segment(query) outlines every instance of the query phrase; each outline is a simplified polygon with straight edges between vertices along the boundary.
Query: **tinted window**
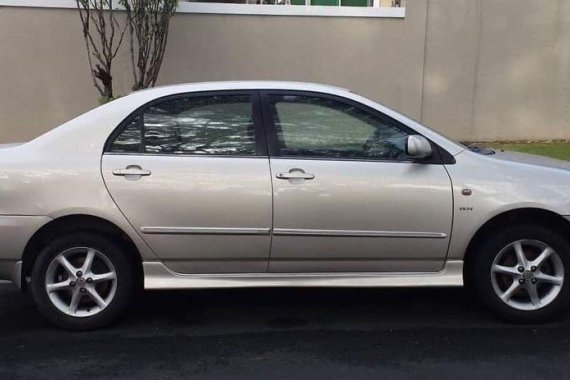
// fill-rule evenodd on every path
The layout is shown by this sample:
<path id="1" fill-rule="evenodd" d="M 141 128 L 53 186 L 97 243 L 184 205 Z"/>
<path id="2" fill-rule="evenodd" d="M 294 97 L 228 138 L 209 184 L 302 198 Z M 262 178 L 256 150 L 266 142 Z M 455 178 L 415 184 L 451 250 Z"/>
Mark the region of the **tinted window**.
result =
<path id="1" fill-rule="evenodd" d="M 312 96 L 272 95 L 270 99 L 274 124 L 276 128 L 280 152 L 281 156 L 308 156 L 334 158 L 395 159 L 406 159 L 405 145 L 407 133 L 396 126 L 391 121 L 383 119 L 353 106 L 349 104 L 330 99 Z"/>
<path id="2" fill-rule="evenodd" d="M 140 117 L 137 117 L 130 122 L 115 139 L 112 144 L 111 149 L 112 152 L 119 152 L 124 153 L 139 152 L 141 148 L 141 142 Z"/>
<path id="3" fill-rule="evenodd" d="M 110 151 L 120 153 L 138 152 L 155 153 L 180 154 L 250 155 L 256 155 L 256 148 L 252 108 L 249 95 L 219 95 L 221 96 L 184 97 L 168 100 L 152 106 L 143 112 L 142 118 L 138 117 L 131 121 L 113 141 Z"/>
<path id="4" fill-rule="evenodd" d="M 178 154 L 255 155 L 256 149 L 252 109 L 249 96 L 232 96 L 184 97 L 166 101 L 151 107 L 144 112 L 144 151 L 148 153 L 163 153 Z"/>

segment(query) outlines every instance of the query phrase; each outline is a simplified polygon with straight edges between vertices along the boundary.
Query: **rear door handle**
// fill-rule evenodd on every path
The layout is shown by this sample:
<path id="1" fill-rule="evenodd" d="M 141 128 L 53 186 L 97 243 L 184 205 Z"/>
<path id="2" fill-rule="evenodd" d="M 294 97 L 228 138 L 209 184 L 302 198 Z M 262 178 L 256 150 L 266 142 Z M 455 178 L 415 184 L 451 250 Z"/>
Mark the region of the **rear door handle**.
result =
<path id="1" fill-rule="evenodd" d="M 143 176 L 150 176 L 152 171 L 144 169 L 137 165 L 130 165 L 123 169 L 115 169 L 112 171 L 113 175 L 118 176 L 123 176 L 130 180 L 134 180 L 138 179 Z"/>
<path id="2" fill-rule="evenodd" d="M 276 178 L 280 179 L 293 180 L 311 180 L 315 178 L 315 175 L 311 173 L 307 173 L 303 170 L 301 169 L 292 169 L 288 172 L 283 172 L 276 174 Z"/>

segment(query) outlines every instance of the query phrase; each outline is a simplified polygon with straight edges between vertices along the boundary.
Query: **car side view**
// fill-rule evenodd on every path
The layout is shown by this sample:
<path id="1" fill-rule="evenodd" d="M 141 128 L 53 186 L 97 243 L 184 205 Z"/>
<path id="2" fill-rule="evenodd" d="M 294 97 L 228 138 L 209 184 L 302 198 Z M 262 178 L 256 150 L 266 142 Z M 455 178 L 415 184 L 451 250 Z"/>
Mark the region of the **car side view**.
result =
<path id="1" fill-rule="evenodd" d="M 545 320 L 569 305 L 569 284 L 564 275 L 570 272 L 570 163 L 531 156 L 471 147 L 456 143 L 394 111 L 344 89 L 308 83 L 250 81 L 185 84 L 140 91 L 101 106 L 25 144 L 4 145 L 0 150 L 0 279 L 11 280 L 24 291 L 30 292 L 40 312 L 59 327 L 79 330 L 94 329 L 110 323 L 124 312 L 137 290 L 251 287 L 400 287 L 465 285 L 492 311 L 506 320 L 531 323 Z"/>

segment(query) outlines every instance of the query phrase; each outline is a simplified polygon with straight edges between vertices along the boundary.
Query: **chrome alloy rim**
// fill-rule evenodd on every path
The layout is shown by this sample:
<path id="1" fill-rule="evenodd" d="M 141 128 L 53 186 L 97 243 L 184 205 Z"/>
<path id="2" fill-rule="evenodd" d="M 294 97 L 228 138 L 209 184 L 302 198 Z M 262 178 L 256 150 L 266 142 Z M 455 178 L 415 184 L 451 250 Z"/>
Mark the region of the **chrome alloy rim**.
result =
<path id="1" fill-rule="evenodd" d="M 541 309 L 554 301 L 562 289 L 564 278 L 564 267 L 560 257 L 553 248 L 542 242 L 535 240 L 519 240 L 510 244 L 500 251 L 493 263 L 491 270 L 492 285 L 495 292 L 502 301 L 511 307 L 520 310 L 529 311 Z"/>
<path id="2" fill-rule="evenodd" d="M 65 250 L 56 256 L 49 265 L 45 279 L 45 288 L 51 302 L 58 310 L 70 316 L 77 317 L 88 317 L 98 314 L 111 303 L 116 293 L 117 285 L 117 277 L 115 268 L 109 259 L 96 249 L 84 247 L 77 247 Z"/>

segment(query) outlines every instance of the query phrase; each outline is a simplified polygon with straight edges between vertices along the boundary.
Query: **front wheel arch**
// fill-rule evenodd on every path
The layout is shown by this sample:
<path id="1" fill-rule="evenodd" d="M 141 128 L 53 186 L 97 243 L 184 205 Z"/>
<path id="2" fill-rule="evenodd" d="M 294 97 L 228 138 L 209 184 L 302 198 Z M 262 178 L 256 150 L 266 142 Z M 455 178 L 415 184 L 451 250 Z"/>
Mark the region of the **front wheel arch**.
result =
<path id="1" fill-rule="evenodd" d="M 465 284 L 468 285 L 470 280 L 467 275 L 467 269 L 470 265 L 471 261 L 481 245 L 493 232 L 515 225 L 535 225 L 544 227 L 558 233 L 562 236 L 570 243 L 570 221 L 557 213 L 543 209 L 535 208 L 521 208 L 507 211 L 495 216 L 480 227 L 471 240 L 465 253 L 463 274 Z"/>

